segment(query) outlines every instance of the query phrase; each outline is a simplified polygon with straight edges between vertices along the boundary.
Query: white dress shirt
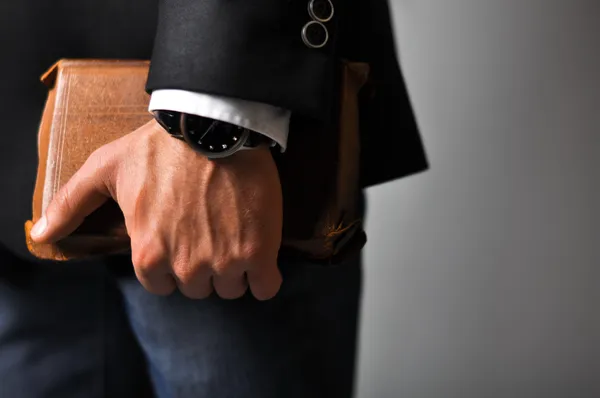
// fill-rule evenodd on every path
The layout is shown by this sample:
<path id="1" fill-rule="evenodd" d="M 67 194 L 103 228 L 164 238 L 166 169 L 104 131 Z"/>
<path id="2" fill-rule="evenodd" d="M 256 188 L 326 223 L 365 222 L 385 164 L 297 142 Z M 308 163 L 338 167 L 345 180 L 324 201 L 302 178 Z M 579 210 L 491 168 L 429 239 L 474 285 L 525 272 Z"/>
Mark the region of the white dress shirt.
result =
<path id="1" fill-rule="evenodd" d="M 286 149 L 289 129 L 290 111 L 267 104 L 232 98 L 180 90 L 165 89 L 154 91 L 151 95 L 149 111 L 160 110 L 168 110 L 197 115 L 234 124 L 262 134 L 272 139 L 281 147 L 282 151 Z"/>

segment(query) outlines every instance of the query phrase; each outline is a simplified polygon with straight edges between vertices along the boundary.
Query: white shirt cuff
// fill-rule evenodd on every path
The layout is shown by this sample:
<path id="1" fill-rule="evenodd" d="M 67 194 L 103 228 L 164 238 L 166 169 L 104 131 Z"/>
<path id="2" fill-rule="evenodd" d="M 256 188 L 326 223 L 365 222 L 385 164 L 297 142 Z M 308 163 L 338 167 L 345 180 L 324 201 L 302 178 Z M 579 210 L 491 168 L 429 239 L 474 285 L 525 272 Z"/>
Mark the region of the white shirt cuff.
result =
<path id="1" fill-rule="evenodd" d="M 165 89 L 154 91 L 151 96 L 149 107 L 149 111 L 160 110 L 168 110 L 197 115 L 234 124 L 257 132 L 270 138 L 280 145 L 283 152 L 286 148 L 289 129 L 290 111 L 267 104 L 220 96 L 210 95 L 182 90 Z"/>

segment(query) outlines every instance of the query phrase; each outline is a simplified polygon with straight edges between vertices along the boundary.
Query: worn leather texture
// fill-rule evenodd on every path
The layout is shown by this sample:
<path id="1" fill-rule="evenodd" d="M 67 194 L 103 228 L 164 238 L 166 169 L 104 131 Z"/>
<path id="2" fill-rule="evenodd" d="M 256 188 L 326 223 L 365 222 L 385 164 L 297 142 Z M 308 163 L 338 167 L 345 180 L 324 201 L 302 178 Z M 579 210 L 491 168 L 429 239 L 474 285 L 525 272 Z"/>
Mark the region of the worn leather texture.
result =
<path id="1" fill-rule="evenodd" d="M 37 258 L 61 261 L 128 252 L 131 246 L 122 215 L 115 202 L 109 202 L 87 218 L 73 234 L 54 244 L 37 244 L 31 240 L 30 229 L 44 212 L 52 198 L 86 160 L 95 149 L 133 131 L 151 119 L 148 109 L 149 97 L 144 88 L 149 66 L 149 61 L 115 60 L 67 60 L 58 61 L 42 77 L 42 81 L 48 88 L 48 95 L 38 133 L 38 169 L 32 204 L 32 218 L 24 224 L 28 250 Z M 283 240 L 280 257 L 298 257 L 314 261 L 336 263 L 362 248 L 366 241 L 358 200 L 360 192 L 359 92 L 368 79 L 369 67 L 364 63 L 342 62 L 339 69 L 337 86 L 339 118 L 328 124 L 304 118 L 292 118 L 288 150 L 284 153 L 273 152 L 282 185 L 284 205 Z M 295 136 L 311 135 L 314 139 L 293 140 Z"/>

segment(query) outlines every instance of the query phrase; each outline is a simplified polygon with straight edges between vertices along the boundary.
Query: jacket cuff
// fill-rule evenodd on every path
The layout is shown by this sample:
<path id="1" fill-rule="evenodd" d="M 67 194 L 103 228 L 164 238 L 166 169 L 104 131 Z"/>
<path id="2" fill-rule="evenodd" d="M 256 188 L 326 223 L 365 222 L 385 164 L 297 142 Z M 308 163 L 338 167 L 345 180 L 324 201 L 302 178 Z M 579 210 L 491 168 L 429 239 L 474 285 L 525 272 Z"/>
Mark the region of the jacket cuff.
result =
<path id="1" fill-rule="evenodd" d="M 164 89 L 175 89 L 254 101 L 290 110 L 295 115 L 322 120 L 330 120 L 334 109 L 336 63 L 334 55 L 337 30 L 338 15 L 342 14 L 336 1 L 336 16 L 325 24 L 329 39 L 322 48 L 309 48 L 302 39 L 303 28 L 312 20 L 307 10 L 308 0 L 234 0 L 230 1 L 214 0 L 191 1 L 187 0 L 159 0 L 159 18 L 146 89 L 148 93 Z"/>

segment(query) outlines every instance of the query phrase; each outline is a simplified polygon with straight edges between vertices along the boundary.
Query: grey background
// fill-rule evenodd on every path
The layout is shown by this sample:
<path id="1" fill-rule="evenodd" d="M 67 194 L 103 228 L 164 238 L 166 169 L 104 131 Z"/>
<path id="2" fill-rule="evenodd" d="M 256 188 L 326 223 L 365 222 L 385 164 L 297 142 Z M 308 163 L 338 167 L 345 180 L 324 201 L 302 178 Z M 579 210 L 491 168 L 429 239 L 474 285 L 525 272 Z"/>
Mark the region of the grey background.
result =
<path id="1" fill-rule="evenodd" d="M 392 3 L 402 64 L 433 168 L 426 173 L 370 190 L 366 265 L 357 397 L 364 398 L 394 397 L 427 398 L 565 397 L 572 398 L 600 398 L 600 293 L 600 229 L 600 0 L 397 0 Z"/>

